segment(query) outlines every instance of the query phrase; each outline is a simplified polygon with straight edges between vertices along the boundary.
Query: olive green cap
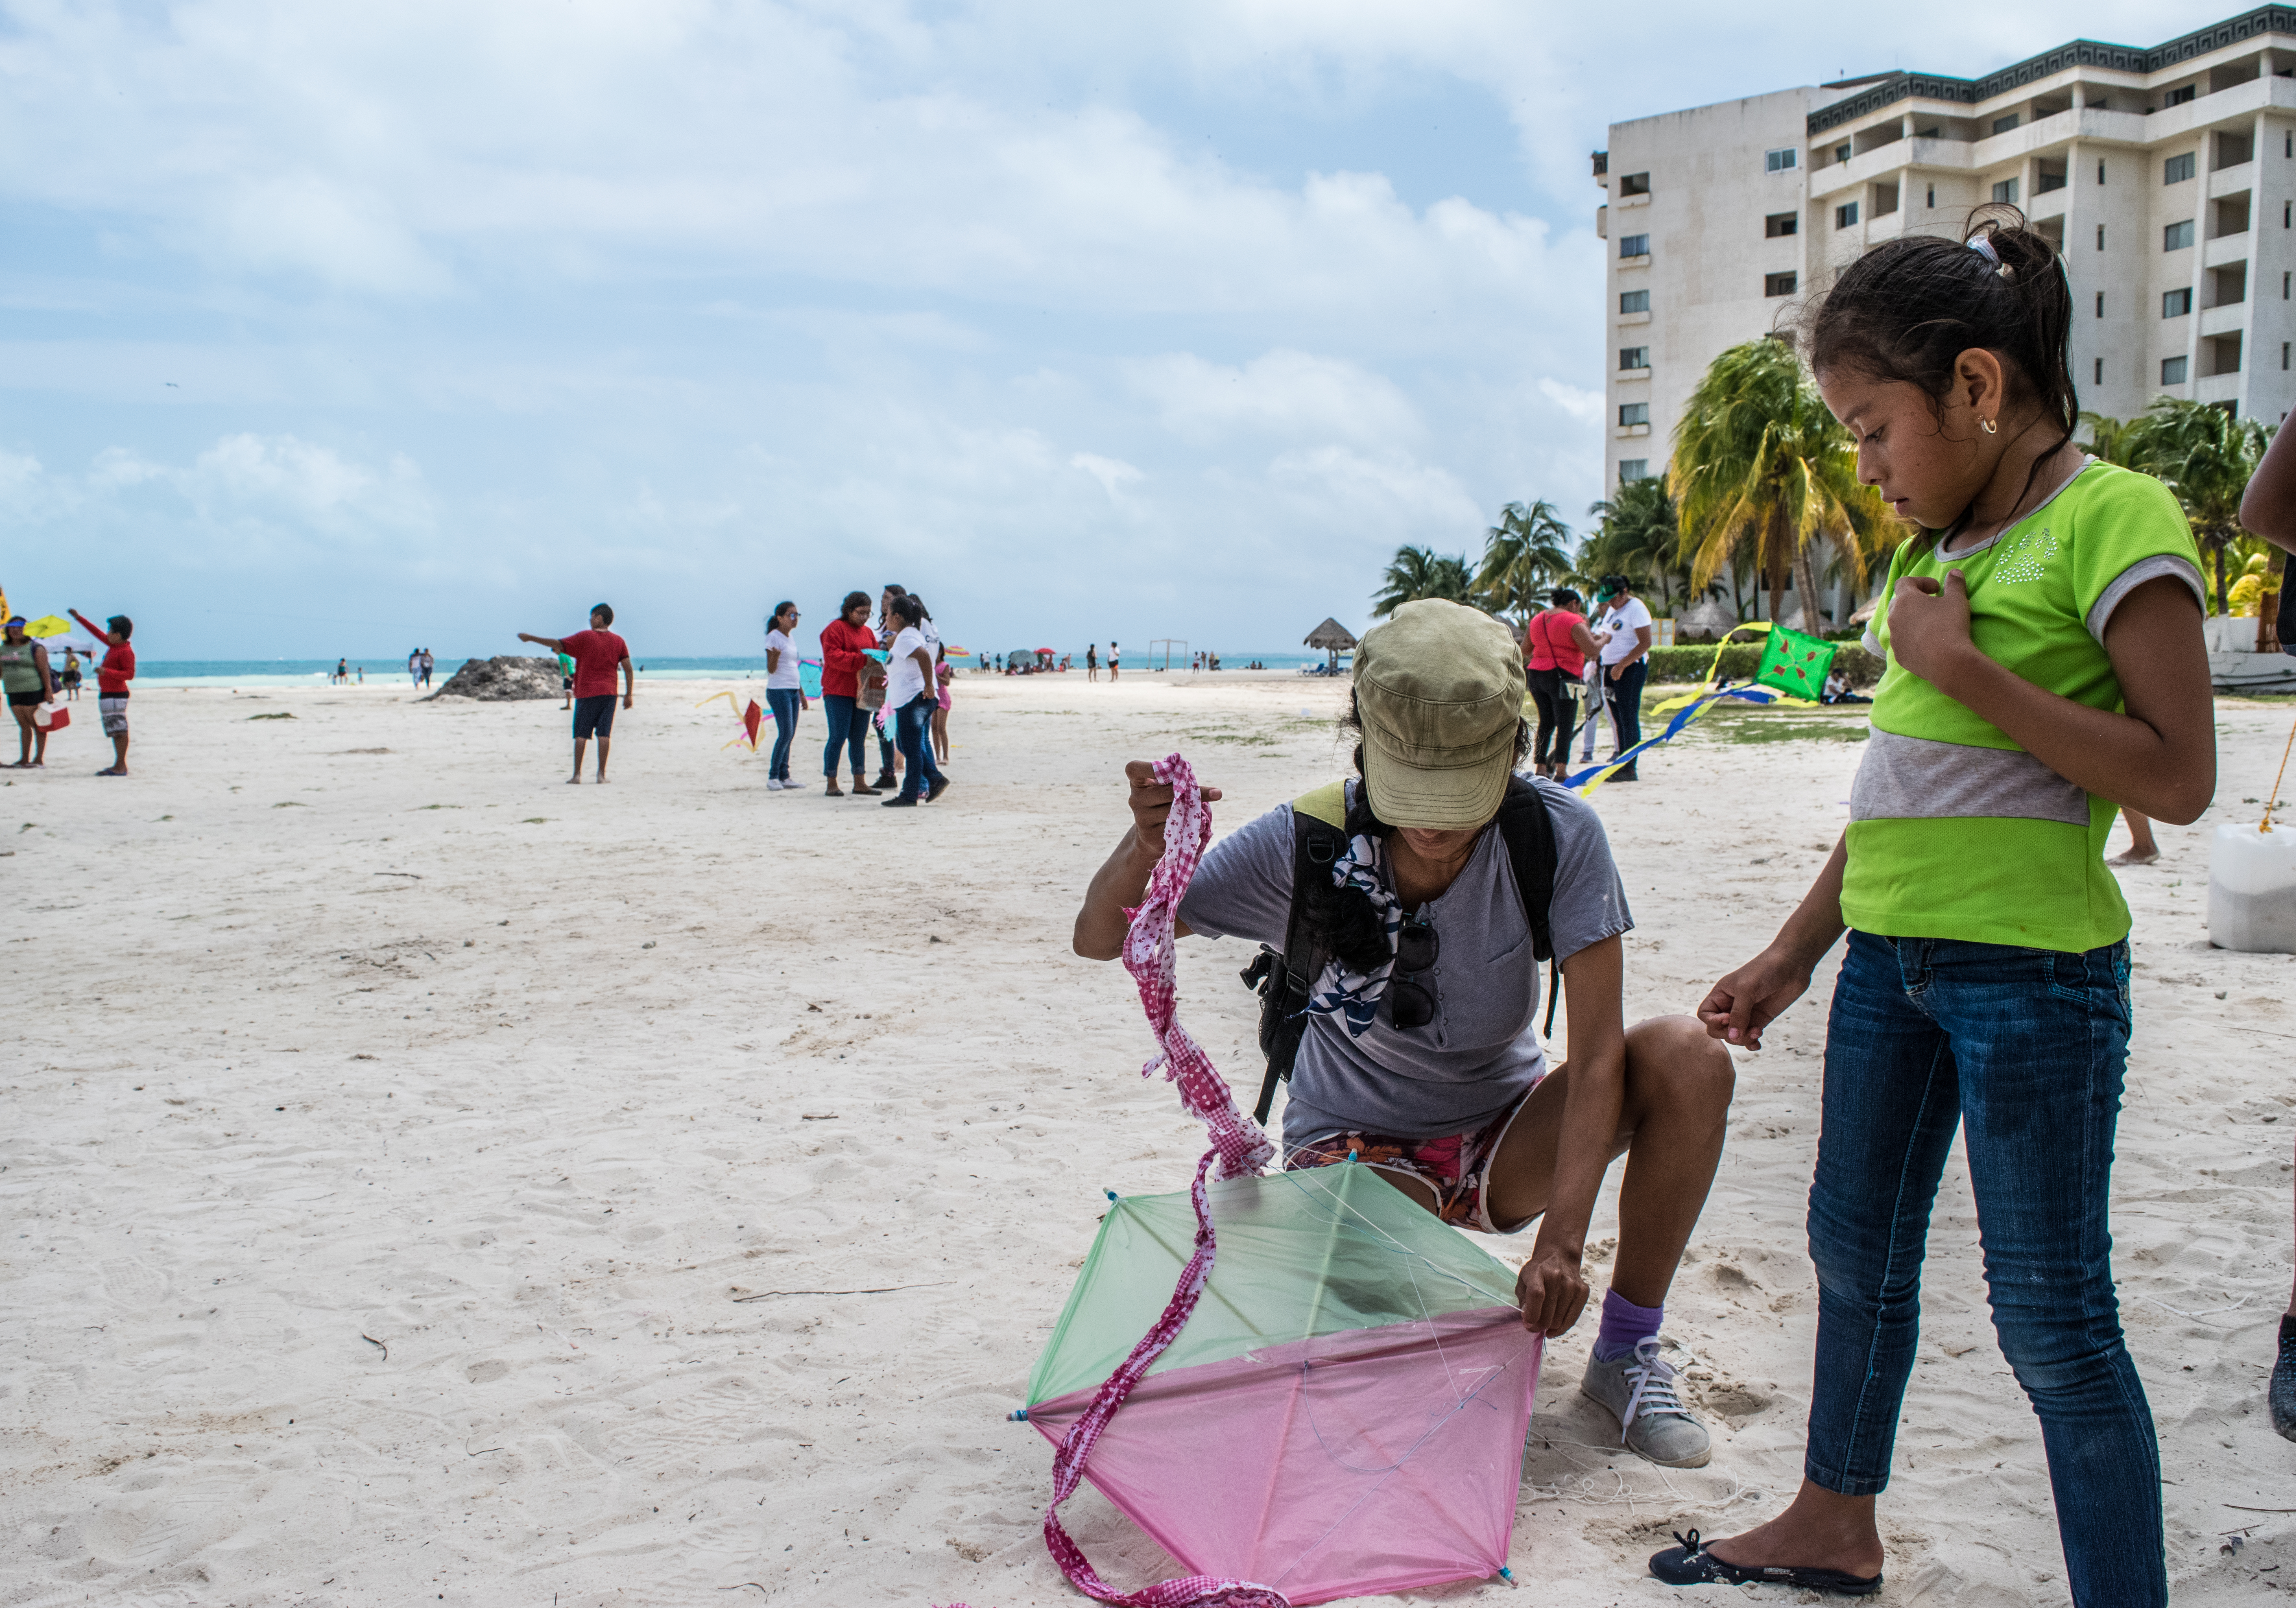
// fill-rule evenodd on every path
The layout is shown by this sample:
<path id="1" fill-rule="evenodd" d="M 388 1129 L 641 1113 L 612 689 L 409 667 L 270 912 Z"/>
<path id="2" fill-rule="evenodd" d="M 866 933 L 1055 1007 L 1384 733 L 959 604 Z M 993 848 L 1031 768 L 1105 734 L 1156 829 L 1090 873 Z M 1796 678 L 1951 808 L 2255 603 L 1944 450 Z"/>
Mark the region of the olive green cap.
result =
<path id="1" fill-rule="evenodd" d="M 1447 601 L 1430 599 L 1406 603 L 1363 637 L 1354 660 L 1353 685 L 1364 736 L 1365 783 L 1374 811 L 1389 825 L 1433 830 L 1461 830 L 1480 826 L 1496 816 L 1512 771 L 1525 689 L 1520 647 L 1506 626 L 1483 611 Z"/>

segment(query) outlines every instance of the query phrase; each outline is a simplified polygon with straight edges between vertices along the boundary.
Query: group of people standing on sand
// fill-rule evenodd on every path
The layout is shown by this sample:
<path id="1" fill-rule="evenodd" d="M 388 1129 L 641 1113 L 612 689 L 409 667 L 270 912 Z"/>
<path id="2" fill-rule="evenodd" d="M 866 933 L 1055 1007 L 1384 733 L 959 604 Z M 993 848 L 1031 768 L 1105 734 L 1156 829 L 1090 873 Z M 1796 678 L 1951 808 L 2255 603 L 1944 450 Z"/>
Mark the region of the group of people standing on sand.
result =
<path id="1" fill-rule="evenodd" d="M 19 614 L 0 624 L 0 683 L 20 734 L 20 759 L 5 768 L 43 768 L 51 727 L 39 718 L 38 710 L 67 695 L 77 700 L 81 678 L 76 652 L 67 647 L 65 668 L 53 666 L 45 643 L 28 635 L 28 621 Z M 116 615 L 100 628 L 73 609 L 70 617 L 107 648 L 98 669 L 99 710 L 103 733 L 113 741 L 114 763 L 94 774 L 106 776 L 127 776 L 128 684 L 135 676 L 135 655 L 129 643 L 134 623 L 126 615 Z"/>
<path id="2" fill-rule="evenodd" d="M 1533 758 L 1536 775 L 1558 781 L 1568 772 L 1572 735 L 1583 730 L 1582 765 L 1594 759 L 1597 712 L 1609 708 L 1616 757 L 1640 744 L 1640 707 L 1654 629 L 1648 606 L 1636 595 L 1627 576 L 1605 575 L 1597 585 L 1597 613 L 1590 619 L 1575 588 L 1559 587 L 1549 595 L 1549 607 L 1527 622 L 1522 644 L 1524 672 L 1538 717 Z M 1611 775 L 1611 781 L 1636 781 L 1638 761 L 1629 760 Z"/>
<path id="3" fill-rule="evenodd" d="M 823 760 L 826 796 L 845 796 L 838 782 L 840 757 L 849 764 L 850 793 L 865 797 L 890 792 L 882 807 L 910 808 L 938 800 L 952 783 L 939 764 L 949 755 L 948 719 L 953 702 L 954 673 L 939 633 L 923 600 L 899 585 L 887 584 L 877 596 L 873 626 L 870 595 L 857 589 L 845 595 L 837 617 L 820 631 L 822 700 L 828 729 Z M 793 603 L 778 606 L 767 637 L 769 698 L 778 691 L 787 695 L 790 713 L 775 704 L 777 732 L 769 787 L 799 792 L 788 771 L 799 699 L 794 637 L 800 617 Z M 867 748 L 873 725 L 878 753 L 878 775 L 869 782 Z"/>
<path id="4" fill-rule="evenodd" d="M 1481 1233 L 1538 1230 L 1516 1287 L 1525 1327 L 1552 1336 L 1570 1329 L 1591 1297 L 1583 1261 L 1604 1172 L 1624 1153 L 1615 1257 L 1582 1390 L 1616 1416 L 1622 1446 L 1665 1467 L 1705 1464 L 1710 1437 L 1682 1399 L 1659 1337 L 1669 1287 L 1715 1177 L 1734 1087 L 1730 1046 L 1753 1051 L 1846 938 L 1831 994 L 1807 1232 L 1819 1292 L 1803 1481 L 1767 1522 L 1723 1538 L 1688 1530 L 1648 1565 L 1667 1584 L 1772 1584 L 1851 1596 L 1880 1590 L 1884 1556 L 1877 1515 L 1917 1354 L 1921 1265 L 1947 1157 L 1962 1134 L 1998 1344 L 2039 1420 L 2070 1597 L 2077 1604 L 2162 1604 L 2168 1590 L 2156 1426 L 2119 1321 L 2107 1214 L 2131 1023 L 2129 911 L 2102 855 L 2117 807 L 2189 824 L 2211 800 L 2217 770 L 2200 554 L 2185 515 L 2161 481 L 2084 455 L 2067 349 L 2071 304 L 2054 245 L 2012 211 L 1977 220 L 1967 242 L 1906 234 L 1868 250 L 1808 307 L 1797 335 L 1825 404 L 1855 439 L 1858 471 L 1915 529 L 1894 554 L 1872 633 L 1885 663 L 1844 832 L 1804 899 L 1766 948 L 1719 977 L 1693 1013 L 1625 1024 L 1621 999 L 1628 901 L 1598 816 L 1553 780 L 1560 701 L 1547 681 L 1538 744 L 1522 717 L 1520 644 L 1490 616 L 1439 600 L 1408 603 L 1365 636 L 1353 668 L 1354 775 L 1257 818 L 1211 847 L 1178 908 L 1180 933 L 1239 937 L 1275 952 L 1257 972 L 1297 1028 L 1280 1148 L 1288 1169 L 1361 1161 L 1443 1219 Z M 1140 762 L 1126 767 L 1132 823 L 1085 895 L 1073 940 L 1079 955 L 1112 959 L 1160 854 L 1173 792 Z M 1623 750 L 1644 637 L 1605 582 L 1609 641 L 1588 642 L 1583 619 L 1533 643 L 1554 672 L 1602 660 Z M 1534 1022 L 1547 956 L 1566 987 L 1569 1060 L 1550 1066 Z M 2270 1401 L 2296 1434 L 2292 1315 Z"/>

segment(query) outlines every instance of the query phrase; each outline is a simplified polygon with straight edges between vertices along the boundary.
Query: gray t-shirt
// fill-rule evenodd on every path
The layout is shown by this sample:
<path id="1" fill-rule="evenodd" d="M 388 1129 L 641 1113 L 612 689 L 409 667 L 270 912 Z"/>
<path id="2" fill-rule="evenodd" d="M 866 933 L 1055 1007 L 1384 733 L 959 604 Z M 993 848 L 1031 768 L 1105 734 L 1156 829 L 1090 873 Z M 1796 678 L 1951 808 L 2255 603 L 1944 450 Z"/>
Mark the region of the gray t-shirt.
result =
<path id="1" fill-rule="evenodd" d="M 1541 975 L 1504 841 L 1495 826 L 1485 828 L 1465 868 L 1447 890 L 1417 913 L 1435 928 L 1439 948 L 1436 966 L 1416 979 L 1438 997 L 1437 1018 L 1422 1029 L 1398 1029 L 1387 1000 L 1361 1038 L 1350 1038 L 1341 1015 L 1312 1014 L 1295 1060 L 1282 1135 L 1287 1149 L 1336 1133 L 1357 1130 L 1409 1139 L 1428 1139 L 1474 1130 L 1499 1116 L 1547 1070 L 1535 1025 Z M 1285 803 L 1211 846 L 1179 907 L 1179 918 L 1195 933 L 1283 946 L 1290 906 L 1293 842 L 1292 807 Z M 1557 858 L 1550 924 L 1556 956 L 1563 961 L 1590 944 L 1632 929 L 1633 922 L 1599 816 L 1578 795 L 1540 780 L 1553 826 Z"/>

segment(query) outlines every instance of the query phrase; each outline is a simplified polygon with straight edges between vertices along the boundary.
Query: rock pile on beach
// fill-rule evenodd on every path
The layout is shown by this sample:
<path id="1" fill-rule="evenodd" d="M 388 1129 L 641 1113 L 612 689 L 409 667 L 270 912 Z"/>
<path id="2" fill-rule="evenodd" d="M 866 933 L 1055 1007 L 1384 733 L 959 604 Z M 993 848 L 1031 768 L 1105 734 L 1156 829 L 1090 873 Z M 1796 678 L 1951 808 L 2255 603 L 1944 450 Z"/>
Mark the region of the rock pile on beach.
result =
<path id="1" fill-rule="evenodd" d="M 469 659 L 441 688 L 422 701 L 450 697 L 494 701 L 553 699 L 562 696 L 561 675 L 554 658 L 504 655 L 487 660 Z"/>

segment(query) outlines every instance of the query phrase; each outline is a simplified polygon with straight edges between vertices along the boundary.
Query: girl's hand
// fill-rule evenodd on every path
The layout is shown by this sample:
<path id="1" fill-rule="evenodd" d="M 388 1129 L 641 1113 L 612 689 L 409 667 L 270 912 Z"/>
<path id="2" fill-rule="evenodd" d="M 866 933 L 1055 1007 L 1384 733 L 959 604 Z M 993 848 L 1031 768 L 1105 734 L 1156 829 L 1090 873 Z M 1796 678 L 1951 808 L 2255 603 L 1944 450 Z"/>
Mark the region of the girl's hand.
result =
<path id="1" fill-rule="evenodd" d="M 1901 578 L 1892 596 L 1888 618 L 1891 655 L 1908 670 L 1942 689 L 1958 661 L 1977 652 L 1971 636 L 1971 618 L 1966 585 L 1962 570 L 1949 570 L 1943 587 L 1930 578 L 1911 576 Z"/>
<path id="2" fill-rule="evenodd" d="M 1773 948 L 1718 981 L 1695 1013 L 1712 1037 L 1750 1049 L 1759 1050 L 1761 1032 L 1808 989 L 1814 964 L 1803 964 Z"/>
<path id="3" fill-rule="evenodd" d="M 1526 1330 L 1552 1337 L 1564 1333 L 1575 1324 L 1586 1306 L 1588 1292 L 1578 1253 L 1545 1242 L 1543 1235 L 1531 1259 L 1520 1271 L 1515 1290 Z"/>

